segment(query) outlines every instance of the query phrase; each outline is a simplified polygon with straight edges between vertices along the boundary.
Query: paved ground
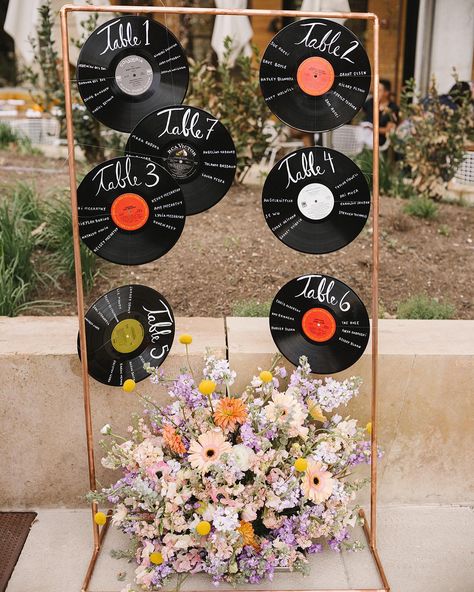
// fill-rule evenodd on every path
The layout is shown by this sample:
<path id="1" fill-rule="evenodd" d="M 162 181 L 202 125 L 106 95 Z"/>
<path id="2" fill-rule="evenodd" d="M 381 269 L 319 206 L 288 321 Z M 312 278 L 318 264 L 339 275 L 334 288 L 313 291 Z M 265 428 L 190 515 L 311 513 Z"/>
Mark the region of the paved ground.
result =
<path id="1" fill-rule="evenodd" d="M 379 550 L 393 592 L 472 592 L 474 588 L 474 510 L 466 507 L 428 506 L 384 506 L 379 510 Z M 32 530 L 6 592 L 79 592 L 91 549 L 89 510 L 41 510 Z M 368 550 L 360 553 L 339 555 L 328 552 L 316 558 L 309 577 L 304 579 L 296 575 L 281 574 L 275 579 L 271 588 L 276 589 L 299 590 L 323 588 L 372 588 L 380 586 Z M 127 579 L 131 580 L 133 568 L 123 561 L 110 558 L 110 550 L 124 545 L 125 539 L 113 528 L 108 535 L 90 588 L 91 592 L 117 592 L 125 585 L 117 580 L 117 573 L 127 572 Z M 184 586 L 185 590 L 201 590 L 210 587 L 206 578 L 196 578 Z"/>

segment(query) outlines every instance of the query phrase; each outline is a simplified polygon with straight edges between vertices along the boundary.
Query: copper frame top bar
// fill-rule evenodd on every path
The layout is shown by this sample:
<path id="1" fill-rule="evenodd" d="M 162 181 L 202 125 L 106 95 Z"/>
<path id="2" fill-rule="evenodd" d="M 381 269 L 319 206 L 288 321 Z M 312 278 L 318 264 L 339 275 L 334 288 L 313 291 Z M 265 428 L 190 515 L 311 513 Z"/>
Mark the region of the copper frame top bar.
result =
<path id="1" fill-rule="evenodd" d="M 232 9 L 220 8 L 178 7 L 152 6 L 145 7 L 113 5 L 107 6 L 94 6 L 90 5 L 78 6 L 70 4 L 66 4 L 61 7 L 60 12 L 93 12 L 126 13 L 136 13 L 151 14 L 155 13 L 186 14 L 226 15 L 233 16 L 276 16 L 299 17 L 336 18 L 345 19 L 368 20 L 379 20 L 376 14 L 368 12 L 366 13 L 346 12 L 323 12 L 288 10 L 256 9 Z"/>

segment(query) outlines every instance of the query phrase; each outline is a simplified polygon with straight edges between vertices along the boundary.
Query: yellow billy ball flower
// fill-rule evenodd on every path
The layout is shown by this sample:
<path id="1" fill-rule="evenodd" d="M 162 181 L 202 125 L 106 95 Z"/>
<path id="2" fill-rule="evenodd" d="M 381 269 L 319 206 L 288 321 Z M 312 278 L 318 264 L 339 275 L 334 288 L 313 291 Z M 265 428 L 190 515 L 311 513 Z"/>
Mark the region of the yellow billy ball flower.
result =
<path id="1" fill-rule="evenodd" d="M 207 521 L 202 521 L 198 523 L 196 527 L 196 531 L 200 536 L 204 536 L 208 535 L 211 529 L 211 524 Z"/>
<path id="2" fill-rule="evenodd" d="M 370 436 L 372 433 L 372 422 L 368 422 L 365 427 L 366 430 L 369 434 Z"/>
<path id="3" fill-rule="evenodd" d="M 210 380 L 202 380 L 199 385 L 198 388 L 199 392 L 207 396 L 211 395 L 215 390 L 216 388 L 216 383 Z"/>
<path id="4" fill-rule="evenodd" d="M 264 371 L 262 371 L 259 376 L 260 380 L 265 383 L 268 383 L 272 381 L 273 377 L 272 373 L 266 370 Z"/>
<path id="5" fill-rule="evenodd" d="M 150 562 L 156 565 L 161 565 L 163 562 L 163 557 L 161 553 L 162 552 L 152 552 L 149 556 Z"/>
<path id="6" fill-rule="evenodd" d="M 179 336 L 179 341 L 181 344 L 188 345 L 192 343 L 192 336 L 188 334 L 183 334 Z"/>
<path id="7" fill-rule="evenodd" d="M 131 392 L 135 389 L 136 385 L 135 381 L 132 379 L 128 379 L 126 380 L 125 380 L 122 387 L 125 392 Z"/>
<path id="8" fill-rule="evenodd" d="M 94 521 L 96 524 L 101 526 L 105 524 L 107 520 L 107 517 L 105 513 L 103 512 L 96 512 L 94 516 Z"/>
<path id="9" fill-rule="evenodd" d="M 297 472 L 305 472 L 308 466 L 308 462 L 307 459 L 300 457 L 294 462 L 294 466 Z"/>

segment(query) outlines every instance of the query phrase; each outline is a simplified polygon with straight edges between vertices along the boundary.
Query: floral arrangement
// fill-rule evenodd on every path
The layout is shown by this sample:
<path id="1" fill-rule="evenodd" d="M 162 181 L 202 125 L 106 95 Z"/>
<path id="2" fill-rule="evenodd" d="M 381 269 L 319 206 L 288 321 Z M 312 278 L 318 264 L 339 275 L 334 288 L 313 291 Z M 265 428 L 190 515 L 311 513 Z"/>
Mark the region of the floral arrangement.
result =
<path id="1" fill-rule="evenodd" d="M 106 468 L 122 470 L 123 476 L 112 486 L 90 494 L 88 499 L 113 504 L 112 523 L 132 537 L 133 545 L 128 556 L 136 561 L 136 586 L 141 590 L 156 590 L 166 585 L 172 575 L 178 575 L 178 585 L 188 574 L 207 573 L 215 583 L 257 583 L 272 576 L 277 568 L 305 571 L 309 554 L 320 553 L 325 545 L 334 551 L 360 548 L 360 542 L 349 542 L 350 530 L 360 518 L 355 501 L 356 492 L 366 483 L 366 479 L 347 480 L 354 466 L 370 462 L 370 425 L 358 427 L 357 420 L 331 413 L 358 394 L 361 380 L 353 378 L 339 382 L 331 378 L 323 380 L 312 378 L 307 360 L 302 356 L 298 367 L 288 376 L 276 359 L 269 370 L 260 371 L 243 393 L 237 394 L 232 387 L 236 377 L 227 360 L 217 358 L 208 351 L 201 376 L 195 376 L 191 370 L 184 370 L 174 381 L 168 381 L 161 370 L 148 368 L 152 382 L 166 385 L 172 402 L 162 407 L 146 397 L 143 416 L 136 416 L 126 438 L 113 434 L 109 424 L 101 432 L 110 438 L 102 442 L 107 452 L 102 462 Z M 185 344 L 187 355 L 192 336 L 182 335 L 179 340 Z M 124 390 L 132 391 L 136 385 L 130 379 L 124 383 Z M 103 524 L 107 516 L 99 511 L 95 516 L 97 523 Z M 129 584 L 125 590 L 136 590 Z"/>

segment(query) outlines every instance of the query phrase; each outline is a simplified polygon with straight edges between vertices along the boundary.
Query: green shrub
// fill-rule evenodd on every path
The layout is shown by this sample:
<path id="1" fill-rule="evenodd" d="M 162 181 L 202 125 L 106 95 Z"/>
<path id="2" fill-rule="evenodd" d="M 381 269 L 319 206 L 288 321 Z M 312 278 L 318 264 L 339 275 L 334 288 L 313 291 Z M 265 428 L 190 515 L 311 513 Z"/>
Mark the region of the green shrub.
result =
<path id="1" fill-rule="evenodd" d="M 28 307 L 27 300 L 28 294 L 30 290 L 30 285 L 24 282 L 19 271 L 18 260 L 16 259 L 7 263 L 4 255 L 0 253 L 0 316 L 16 316 Z"/>
<path id="2" fill-rule="evenodd" d="M 379 164 L 379 190 L 381 195 L 389 195 L 392 187 L 392 166 L 388 159 L 384 153 L 380 153 Z M 354 162 L 358 165 L 365 177 L 370 187 L 371 186 L 373 173 L 373 151 L 365 147 L 362 152 L 357 155 L 353 158 Z"/>
<path id="3" fill-rule="evenodd" d="M 45 207 L 45 217 L 46 223 L 42 235 L 42 243 L 48 253 L 47 255 L 54 277 L 59 278 L 63 275 L 73 279 L 75 275 L 71 211 L 69 201 L 59 196 L 54 196 Z M 99 258 L 81 242 L 80 246 L 81 252 L 82 273 L 85 291 L 89 290 L 93 287 L 95 279 L 99 271 Z"/>
<path id="4" fill-rule="evenodd" d="M 248 300 L 238 301 L 233 305 L 232 310 L 232 316 L 243 317 L 267 317 L 270 311 L 271 303 L 270 301 L 266 301 L 262 302 L 254 299 L 250 299 Z"/>
<path id="5" fill-rule="evenodd" d="M 424 295 L 417 295 L 399 303 L 397 307 L 397 317 L 404 319 L 452 319 L 455 313 L 455 309 L 453 305 L 449 303 L 442 303 L 433 298 L 430 298 Z"/>
<path id="6" fill-rule="evenodd" d="M 433 201 L 426 197 L 421 196 L 411 198 L 407 204 L 405 205 L 404 210 L 407 214 L 420 218 L 429 219 L 433 219 L 437 217 L 438 213 L 438 209 L 436 205 Z"/>
<path id="7" fill-rule="evenodd" d="M 451 98 L 453 103 L 450 107 L 440 98 L 434 78 L 428 90 L 427 96 L 423 97 L 417 93 L 413 79 L 408 81 L 401 97 L 401 115 L 406 121 L 392 136 L 392 142 L 397 153 L 401 155 L 403 168 L 409 172 L 414 189 L 420 194 L 428 198 L 439 200 L 445 195 L 448 183 L 453 177 L 464 157 L 465 145 L 474 138 L 474 113 L 472 109 L 470 93 L 454 92 Z"/>
<path id="8" fill-rule="evenodd" d="M 190 59 L 190 87 L 187 94 L 187 103 L 210 112 L 225 125 L 233 139 L 237 153 L 237 179 L 242 180 L 252 163 L 260 161 L 268 147 L 267 136 L 264 129 L 270 114 L 260 92 L 257 48 L 253 46 L 253 56 L 239 55 L 233 68 L 229 66 L 232 38 L 226 37 L 225 42 L 226 51 L 223 62 L 214 68 L 206 61 L 196 62 Z"/>

